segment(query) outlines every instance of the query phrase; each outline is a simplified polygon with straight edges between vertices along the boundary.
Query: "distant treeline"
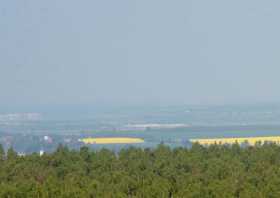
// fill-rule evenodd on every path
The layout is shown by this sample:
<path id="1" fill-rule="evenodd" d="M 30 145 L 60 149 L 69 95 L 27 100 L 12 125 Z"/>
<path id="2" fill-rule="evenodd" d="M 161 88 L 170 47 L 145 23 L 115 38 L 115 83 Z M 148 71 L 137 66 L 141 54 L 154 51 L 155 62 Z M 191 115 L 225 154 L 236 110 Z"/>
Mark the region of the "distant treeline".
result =
<path id="1" fill-rule="evenodd" d="M 22 157 L 18 156 L 13 149 L 9 149 L 6 154 L 0 147 L 0 197 L 36 198 L 55 197 L 73 198 L 78 197 L 123 198 L 127 197 L 160 198 L 182 198 L 186 197 L 205 198 L 242 197 L 247 198 L 280 197 L 280 146 L 269 144 L 241 147 L 236 144 L 231 146 L 213 145 L 206 147 L 196 144 L 189 148 L 177 148 L 173 149 L 161 144 L 155 149 L 148 149 L 132 148 L 124 149 L 117 153 L 106 149 L 93 151 L 84 146 L 79 150 L 71 150 L 61 145 L 53 153 L 40 156 L 36 153 Z"/>

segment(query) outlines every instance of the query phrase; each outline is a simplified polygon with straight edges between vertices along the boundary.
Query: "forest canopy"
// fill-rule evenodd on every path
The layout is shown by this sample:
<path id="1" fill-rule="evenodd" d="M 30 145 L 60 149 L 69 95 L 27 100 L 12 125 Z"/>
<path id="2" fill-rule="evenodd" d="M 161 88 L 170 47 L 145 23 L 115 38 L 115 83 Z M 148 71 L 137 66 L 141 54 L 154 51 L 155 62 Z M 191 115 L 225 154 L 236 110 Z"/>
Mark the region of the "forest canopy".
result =
<path id="1" fill-rule="evenodd" d="M 241 147 L 237 144 L 231 145 L 212 145 L 207 147 L 195 144 L 190 148 L 178 148 L 172 149 L 162 144 L 155 149 L 127 148 L 116 153 L 110 150 L 104 149 L 96 151 L 83 146 L 80 150 L 70 150 L 66 147 L 60 145 L 55 152 L 41 156 L 36 153 L 21 157 L 11 148 L 5 153 L 1 146 L 0 151 L 0 197 L 72 197 L 106 197 L 110 198 L 141 197 L 178 197 L 245 197 L 280 197 L 280 146 L 273 144 L 269 144 Z"/>

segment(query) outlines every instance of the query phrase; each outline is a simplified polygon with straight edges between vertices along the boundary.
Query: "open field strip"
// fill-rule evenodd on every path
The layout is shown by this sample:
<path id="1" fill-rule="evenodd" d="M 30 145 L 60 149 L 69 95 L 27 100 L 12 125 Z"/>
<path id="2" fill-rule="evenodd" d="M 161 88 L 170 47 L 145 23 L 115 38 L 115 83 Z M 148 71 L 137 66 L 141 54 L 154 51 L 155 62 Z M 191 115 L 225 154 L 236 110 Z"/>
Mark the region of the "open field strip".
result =
<path id="1" fill-rule="evenodd" d="M 189 140 L 193 143 L 195 143 L 195 142 L 203 145 L 220 144 L 232 144 L 236 143 L 241 144 L 246 143 L 250 145 L 254 145 L 258 142 L 262 143 L 269 142 L 280 144 L 280 136 L 268 136 L 266 137 L 251 137 L 233 138 L 219 138 L 201 139 L 191 139 Z"/>
<path id="2" fill-rule="evenodd" d="M 86 144 L 126 144 L 139 143 L 143 143 L 144 141 L 143 139 L 139 138 L 120 137 L 104 137 L 102 138 L 87 138 L 79 139 L 80 142 L 82 142 Z"/>

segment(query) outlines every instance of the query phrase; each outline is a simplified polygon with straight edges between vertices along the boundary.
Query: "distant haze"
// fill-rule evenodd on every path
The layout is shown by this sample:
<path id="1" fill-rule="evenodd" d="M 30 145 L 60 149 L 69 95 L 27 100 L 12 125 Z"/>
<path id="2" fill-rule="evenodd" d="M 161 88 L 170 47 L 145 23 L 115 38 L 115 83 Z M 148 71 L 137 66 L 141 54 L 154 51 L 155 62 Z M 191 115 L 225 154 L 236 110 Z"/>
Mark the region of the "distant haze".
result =
<path id="1" fill-rule="evenodd" d="M 242 0 L 229 1 L 221 0 L 189 0 L 167 1 L 163 0 L 119 1 L 76 1 L 72 0 L 42 1 L 2 0 L 0 7 L 0 106 L 15 106 L 74 104 L 99 105 L 141 105 L 214 104 L 274 102 L 280 101 L 280 28 L 279 24 L 280 14 L 280 1 Z"/>

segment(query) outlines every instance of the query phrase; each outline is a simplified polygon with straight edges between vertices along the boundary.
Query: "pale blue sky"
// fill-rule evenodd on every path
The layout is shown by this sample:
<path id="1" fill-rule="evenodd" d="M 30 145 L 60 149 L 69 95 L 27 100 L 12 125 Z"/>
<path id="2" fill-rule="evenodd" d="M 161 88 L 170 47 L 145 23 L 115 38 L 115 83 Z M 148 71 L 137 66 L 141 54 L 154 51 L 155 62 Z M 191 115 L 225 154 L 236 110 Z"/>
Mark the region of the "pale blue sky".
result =
<path id="1" fill-rule="evenodd" d="M 276 102 L 280 101 L 280 41 L 279 37 L 280 33 L 280 1 L 240 0 L 229 1 L 225 0 L 182 0 L 178 1 L 164 0 L 119 1 L 71 0 L 50 0 L 46 1 L 30 0 L 2 0 L 0 6 L 0 106 L 9 105 L 52 105 L 59 104 L 120 105 L 159 104 L 163 105 L 194 104 L 214 104 Z"/>

